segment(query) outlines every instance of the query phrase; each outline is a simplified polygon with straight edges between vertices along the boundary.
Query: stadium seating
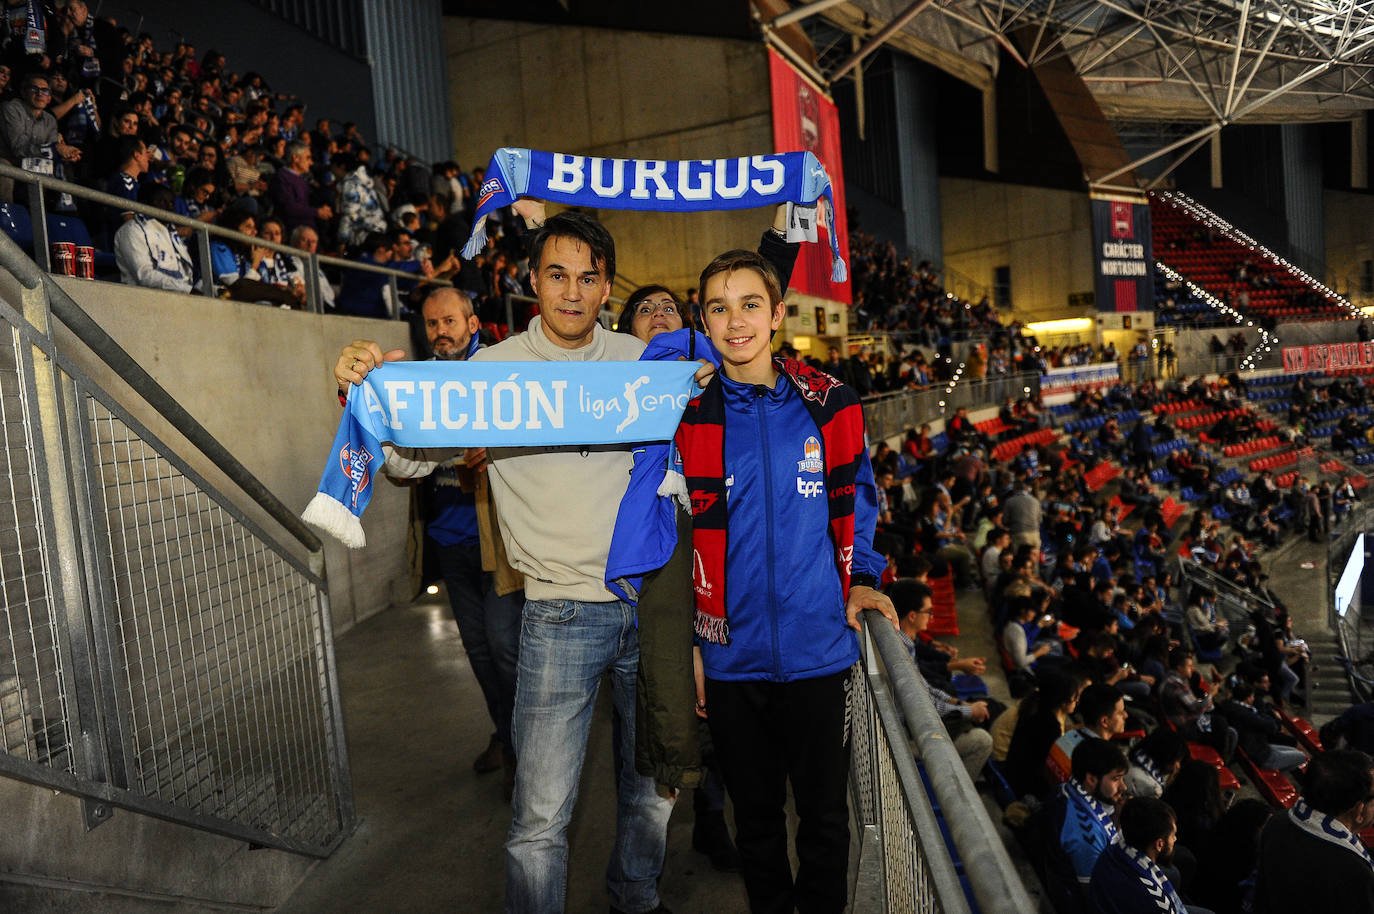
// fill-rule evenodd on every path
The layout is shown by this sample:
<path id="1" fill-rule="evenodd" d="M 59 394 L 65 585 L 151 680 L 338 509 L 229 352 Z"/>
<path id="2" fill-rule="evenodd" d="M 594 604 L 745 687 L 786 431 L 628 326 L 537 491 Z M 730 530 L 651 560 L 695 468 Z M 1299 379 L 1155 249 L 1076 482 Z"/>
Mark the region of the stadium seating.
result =
<path id="1" fill-rule="evenodd" d="M 1094 492 L 1098 491 L 1108 482 L 1121 474 L 1121 468 L 1109 461 L 1104 461 L 1084 474 L 1084 481 L 1088 488 Z"/>
<path id="2" fill-rule="evenodd" d="M 1238 747 L 1235 757 L 1260 794 L 1274 807 L 1284 809 L 1291 808 L 1297 801 L 1298 793 L 1292 782 L 1280 772 L 1270 769 L 1261 768 Z"/>
<path id="3" fill-rule="evenodd" d="M 1299 321 L 1349 319 L 1353 314 L 1344 304 L 1292 270 L 1214 224 L 1210 226 L 1203 220 L 1211 214 L 1194 202 L 1155 193 L 1150 196 L 1154 257 L 1248 317 L 1278 321 Z M 1190 309 L 1181 313 L 1180 319 L 1192 318 L 1200 312 Z M 1242 266 L 1247 276 L 1238 279 Z M 1197 301 L 1189 294 L 1187 302 Z"/>
<path id="4" fill-rule="evenodd" d="M 0 203 L 0 230 L 23 249 L 28 252 L 33 252 L 33 228 L 28 210 L 22 205 L 15 203 Z"/>
<path id="5" fill-rule="evenodd" d="M 1188 742 L 1188 748 L 1189 754 L 1192 759 L 1203 761 L 1211 765 L 1217 769 L 1220 786 L 1223 791 L 1238 791 L 1241 785 L 1237 777 L 1229 768 L 1218 752 L 1211 747 L 1200 743 Z"/>
<path id="6" fill-rule="evenodd" d="M 1286 729 L 1296 737 L 1299 743 L 1309 754 L 1318 753 L 1324 751 L 1317 729 L 1309 722 L 1303 718 L 1288 713 L 1284 710 L 1280 709 L 1278 713 Z"/>

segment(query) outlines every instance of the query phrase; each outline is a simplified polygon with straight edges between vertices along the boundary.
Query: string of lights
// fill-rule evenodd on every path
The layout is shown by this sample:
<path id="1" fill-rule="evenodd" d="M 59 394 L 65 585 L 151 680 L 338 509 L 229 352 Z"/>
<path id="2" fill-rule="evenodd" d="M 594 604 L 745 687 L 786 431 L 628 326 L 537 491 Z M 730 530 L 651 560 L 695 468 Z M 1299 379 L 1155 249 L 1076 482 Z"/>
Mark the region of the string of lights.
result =
<path id="1" fill-rule="evenodd" d="M 1176 191 L 1156 191 L 1155 195 L 1208 226 L 1230 240 L 1269 260 L 1300 281 L 1322 292 L 1332 305 L 1344 309 L 1354 318 L 1364 318 L 1363 312 L 1345 297 L 1265 246 L 1183 193 Z"/>

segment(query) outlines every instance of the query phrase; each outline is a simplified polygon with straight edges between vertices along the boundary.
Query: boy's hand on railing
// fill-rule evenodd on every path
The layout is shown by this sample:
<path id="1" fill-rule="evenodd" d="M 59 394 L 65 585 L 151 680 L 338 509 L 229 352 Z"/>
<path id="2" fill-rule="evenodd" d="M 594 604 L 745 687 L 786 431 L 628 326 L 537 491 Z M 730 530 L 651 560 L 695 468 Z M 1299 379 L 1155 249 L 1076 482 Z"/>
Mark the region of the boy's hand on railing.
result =
<path id="1" fill-rule="evenodd" d="M 894 628 L 898 628 L 898 618 L 892 601 L 883 593 L 865 585 L 851 586 L 845 609 L 846 621 L 850 627 L 857 631 L 862 631 L 858 618 L 860 611 L 871 609 L 878 611 L 891 622 Z"/>
<path id="2" fill-rule="evenodd" d="M 402 349 L 391 350 L 384 353 L 376 342 L 368 340 L 356 340 L 343 348 L 333 370 L 337 386 L 341 392 L 346 392 L 351 384 L 359 384 L 370 371 L 386 361 L 398 361 L 404 359 L 406 354 Z"/>

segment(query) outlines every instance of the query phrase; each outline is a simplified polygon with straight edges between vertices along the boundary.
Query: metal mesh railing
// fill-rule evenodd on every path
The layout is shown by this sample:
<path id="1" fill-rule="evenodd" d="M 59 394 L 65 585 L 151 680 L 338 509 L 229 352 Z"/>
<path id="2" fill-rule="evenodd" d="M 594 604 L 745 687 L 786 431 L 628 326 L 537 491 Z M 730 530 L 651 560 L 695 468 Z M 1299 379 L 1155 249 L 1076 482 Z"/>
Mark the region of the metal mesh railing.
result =
<path id="1" fill-rule="evenodd" d="M 877 867 L 882 881 L 881 902 L 855 898 L 854 914 L 872 914 L 876 911 L 965 914 L 971 910 L 970 898 L 955 868 L 953 850 L 964 863 L 967 881 L 978 908 L 987 914 L 1022 914 L 1035 909 L 960 759 L 916 669 L 892 626 L 874 611 L 864 617 L 862 673 L 851 694 L 852 763 L 850 785 L 857 820 L 864 830 L 877 830 L 876 859 L 860 859 L 859 880 L 862 885 Z M 940 808 L 943 825 L 934 809 Z"/>
<path id="2" fill-rule="evenodd" d="M 346 834 L 354 818 L 330 625 L 320 543 L 296 519 L 190 418 L 153 398 L 166 396 L 150 379 L 137 379 L 128 355 L 109 342 L 96 351 L 247 495 L 310 551 L 312 566 L 282 545 L 76 367 L 30 319 L 0 300 L 0 519 L 0 772 L 86 797 L 88 826 L 100 823 L 116 805 L 261 844 L 314 855 L 328 854 Z M 6 262 L 25 288 L 23 305 L 41 326 L 62 290 Z M 63 313 L 76 320 L 75 304 L 66 299 Z M 0 255 L 15 254 L 0 238 Z"/>
<path id="3" fill-rule="evenodd" d="M 58 624 L 58 613 L 49 584 L 51 563 L 40 504 L 40 481 L 32 434 L 29 403 L 20 362 L 21 340 L 16 330 L 7 328 L 0 350 L 0 469 L 5 485 L 0 494 L 0 648 L 0 747 L 4 753 L 37 765 L 72 773 L 74 769 Z"/>
<path id="4" fill-rule="evenodd" d="M 951 388 L 946 382 L 925 390 L 900 391 L 867 398 L 863 401 L 866 431 L 872 442 L 901 434 L 924 423 L 951 416 L 960 407 L 972 409 L 1001 405 L 1006 397 L 1036 396 L 1040 388 L 1040 375 L 1032 373 L 962 380 Z"/>
<path id="5" fill-rule="evenodd" d="M 856 819 L 864 826 L 877 828 L 882 865 L 884 911 L 936 912 L 945 910 L 938 902 L 927 864 L 923 857 L 924 849 L 917 837 L 914 820 L 896 768 L 897 763 L 875 700 L 869 687 L 856 686 L 852 700 L 851 717 L 852 759 L 851 792 L 855 800 Z M 934 849 L 948 857 L 943 846 Z"/>
<path id="6" fill-rule="evenodd" d="M 85 397 L 99 523 L 105 524 L 113 601 L 111 623 L 121 675 L 115 682 L 126 726 L 128 783 L 144 794 L 204 814 L 283 834 L 307 843 L 325 843 L 339 828 L 332 807 L 327 709 L 318 694 L 323 671 L 314 616 L 320 603 L 314 584 L 205 493 L 97 399 Z"/>

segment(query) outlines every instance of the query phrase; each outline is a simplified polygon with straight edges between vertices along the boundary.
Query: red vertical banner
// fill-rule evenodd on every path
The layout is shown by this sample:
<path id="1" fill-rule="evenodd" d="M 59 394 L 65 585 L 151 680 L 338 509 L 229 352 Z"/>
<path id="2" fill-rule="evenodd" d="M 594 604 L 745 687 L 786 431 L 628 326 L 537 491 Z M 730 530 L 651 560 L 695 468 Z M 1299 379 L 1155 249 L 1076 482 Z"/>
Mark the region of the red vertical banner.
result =
<path id="1" fill-rule="evenodd" d="M 849 264 L 849 251 L 839 122 L 836 105 L 770 47 L 769 54 L 775 152 L 811 151 L 825 167 L 831 182 L 835 207 L 834 224 L 841 256 Z M 832 257 L 822 220 L 817 244 L 802 244 L 790 285 L 795 291 L 848 305 L 852 300 L 850 282 L 836 283 L 831 281 Z"/>

